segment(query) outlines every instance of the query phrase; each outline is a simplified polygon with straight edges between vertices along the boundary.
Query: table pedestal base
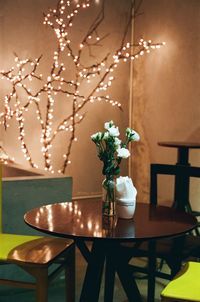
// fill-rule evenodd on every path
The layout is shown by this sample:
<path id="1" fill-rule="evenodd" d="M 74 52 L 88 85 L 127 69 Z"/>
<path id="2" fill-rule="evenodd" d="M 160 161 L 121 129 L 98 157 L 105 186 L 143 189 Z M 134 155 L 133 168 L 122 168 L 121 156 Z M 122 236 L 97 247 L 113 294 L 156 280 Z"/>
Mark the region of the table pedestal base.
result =
<path id="1" fill-rule="evenodd" d="M 120 281 L 129 301 L 132 302 L 142 302 L 142 299 L 131 270 L 129 268 L 128 262 L 132 256 L 122 252 L 124 251 L 119 244 L 113 242 L 107 243 L 106 242 L 94 241 L 90 252 L 84 241 L 78 239 L 77 245 L 88 264 L 80 298 L 80 302 L 98 302 L 99 298 L 100 287 L 101 285 L 104 266 L 105 263 L 105 277 L 104 298 L 104 302 L 112 302 L 113 300 L 115 273 L 117 273 L 119 277 Z"/>

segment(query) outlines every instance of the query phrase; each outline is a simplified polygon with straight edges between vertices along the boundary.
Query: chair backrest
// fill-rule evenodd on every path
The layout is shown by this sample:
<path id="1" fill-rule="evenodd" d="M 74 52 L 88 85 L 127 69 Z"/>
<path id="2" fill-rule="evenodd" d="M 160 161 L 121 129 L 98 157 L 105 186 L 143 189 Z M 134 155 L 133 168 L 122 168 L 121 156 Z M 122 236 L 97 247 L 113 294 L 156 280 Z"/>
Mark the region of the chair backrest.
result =
<path id="1" fill-rule="evenodd" d="M 169 165 L 161 164 L 151 164 L 150 167 L 150 203 L 154 205 L 157 205 L 158 201 L 158 175 L 171 175 L 175 176 L 176 174 L 176 170 L 170 165 L 170 169 L 169 166 Z M 172 170 L 171 168 L 172 167 Z"/>
<path id="2" fill-rule="evenodd" d="M 28 177 L 23 177 L 3 178 L 2 185 L 2 216 L 2 231 L 5 233 L 23 234 L 30 235 L 35 235 L 42 234 L 32 229 L 26 225 L 23 218 L 25 213 L 29 210 L 33 208 L 38 207 L 42 205 L 49 204 L 57 202 L 62 202 L 71 200 L 72 196 L 72 178 L 67 176 L 56 177 L 52 177 L 40 176 L 38 177 L 32 176 Z"/>
<path id="3" fill-rule="evenodd" d="M 156 205 L 158 201 L 157 195 L 158 189 L 158 181 L 157 176 L 160 175 L 169 175 L 174 176 L 175 180 L 174 185 L 174 202 L 173 206 L 182 210 L 184 210 L 188 212 L 193 212 L 190 205 L 189 198 L 189 193 L 190 179 L 191 177 L 200 178 L 200 167 L 195 167 L 188 165 L 181 165 L 175 164 L 177 165 L 161 164 L 153 163 L 150 167 L 150 201 L 151 203 Z"/>

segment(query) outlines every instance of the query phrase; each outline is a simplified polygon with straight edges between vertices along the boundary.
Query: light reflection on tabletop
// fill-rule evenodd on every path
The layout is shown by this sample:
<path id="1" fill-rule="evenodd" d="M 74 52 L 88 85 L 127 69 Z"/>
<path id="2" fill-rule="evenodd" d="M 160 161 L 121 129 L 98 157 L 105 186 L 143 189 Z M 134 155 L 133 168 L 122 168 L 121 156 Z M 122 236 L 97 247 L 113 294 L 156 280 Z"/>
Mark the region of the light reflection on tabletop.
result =
<path id="1" fill-rule="evenodd" d="M 196 222 L 195 218 L 185 213 L 180 213 L 173 209 L 165 207 L 151 207 L 146 204 L 137 204 L 135 214 L 133 219 L 119 219 L 116 217 L 103 217 L 101 210 L 101 201 L 84 200 L 82 201 L 78 201 L 58 203 L 41 207 L 28 212 L 25 216 L 25 221 L 31 226 L 48 233 L 52 233 L 68 237 L 82 237 L 87 239 L 102 238 L 122 238 L 126 239 L 158 237 L 165 237 L 175 233 L 176 234 L 182 233 L 186 230 L 191 229 L 195 226 Z"/>
<path id="2" fill-rule="evenodd" d="M 84 202 L 81 207 L 76 201 L 73 202 L 58 203 L 53 205 L 49 205 L 39 208 L 35 213 L 35 218 L 33 223 L 36 228 L 40 228 L 41 225 L 47 230 L 51 232 L 56 232 L 61 229 L 59 227 L 59 222 L 58 218 L 61 217 L 60 222 L 60 227 L 66 230 L 65 226 L 71 226 L 76 232 L 71 231 L 72 234 L 84 235 L 86 231 L 86 233 L 91 236 L 98 237 L 104 237 L 112 235 L 116 227 L 117 223 L 117 217 L 105 217 L 103 220 L 101 215 L 98 215 L 98 209 L 94 219 L 93 215 L 86 216 L 87 211 L 82 216 L 82 206 L 84 207 Z M 132 230 L 133 228 L 133 220 L 132 222 Z M 133 231 L 132 236 L 135 235 Z M 55 207 L 56 209 L 56 216 L 55 213 Z M 53 207 L 54 211 L 51 211 Z M 65 217 L 65 219 L 62 218 Z"/>
<path id="3" fill-rule="evenodd" d="M 87 232 L 96 237 L 102 237 L 102 230 L 100 230 L 100 223 L 97 219 L 93 220 L 92 218 L 86 219 L 82 219 L 82 212 L 80 208 L 76 202 L 67 202 L 63 203 L 58 203 L 56 204 L 57 212 L 59 212 L 63 214 L 61 215 L 66 217 L 66 223 L 68 224 L 73 221 L 73 227 L 75 227 L 77 233 L 80 228 L 80 233 L 82 233 L 81 229 L 82 230 L 83 230 L 87 228 Z M 35 216 L 35 226 L 42 224 L 45 224 L 47 229 L 52 232 L 56 231 L 54 222 L 56 221 L 56 226 L 57 224 L 57 218 L 56 220 L 57 214 L 54 218 L 52 211 L 52 207 L 56 208 L 55 207 L 55 205 L 48 205 L 38 209 Z"/>

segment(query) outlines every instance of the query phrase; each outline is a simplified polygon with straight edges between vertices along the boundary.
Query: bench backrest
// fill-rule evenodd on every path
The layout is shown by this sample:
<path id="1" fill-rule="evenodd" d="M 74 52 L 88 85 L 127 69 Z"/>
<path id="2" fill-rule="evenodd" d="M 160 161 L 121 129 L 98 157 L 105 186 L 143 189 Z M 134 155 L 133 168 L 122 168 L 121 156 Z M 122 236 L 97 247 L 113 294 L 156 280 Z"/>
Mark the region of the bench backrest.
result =
<path id="1" fill-rule="evenodd" d="M 57 202 L 62 202 L 71 200 L 72 196 L 72 178 L 67 176 L 51 178 L 46 177 L 37 177 L 32 177 L 20 178 L 6 178 L 1 181 L 0 186 L 0 221 L 1 227 L 0 231 L 3 231 L 4 233 L 27 234 L 39 234 L 37 232 L 26 225 L 23 218 L 25 213 L 29 210 L 33 208 L 38 207 L 42 205 L 49 204 Z M 0 168 L 0 177 L 2 180 L 2 168 Z"/>

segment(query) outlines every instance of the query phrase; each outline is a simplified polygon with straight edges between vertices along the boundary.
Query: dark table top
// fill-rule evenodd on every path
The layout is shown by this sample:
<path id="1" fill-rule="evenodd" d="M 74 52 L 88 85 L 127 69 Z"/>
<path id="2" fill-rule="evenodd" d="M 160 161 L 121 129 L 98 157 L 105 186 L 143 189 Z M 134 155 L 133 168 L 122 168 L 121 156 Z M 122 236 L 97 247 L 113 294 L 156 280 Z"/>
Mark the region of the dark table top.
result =
<path id="1" fill-rule="evenodd" d="M 49 234 L 68 238 L 79 239 L 94 240 L 98 239 L 107 240 L 133 241 L 169 237 L 179 235 L 191 230 L 196 226 L 197 222 L 195 217 L 187 213 L 178 211 L 172 208 L 161 206 L 150 206 L 149 204 L 137 203 L 135 213 L 133 219 L 122 219 L 102 217 L 101 210 L 102 201 L 86 200 L 80 200 L 82 201 L 77 201 L 61 203 L 57 203 L 33 209 L 25 214 L 24 219 L 27 224 L 36 229 Z"/>
<path id="2" fill-rule="evenodd" d="M 172 141 L 169 141 L 165 142 L 158 142 L 158 145 L 161 146 L 167 147 L 182 148 L 187 148 L 196 149 L 200 148 L 200 142 L 178 142 Z"/>

